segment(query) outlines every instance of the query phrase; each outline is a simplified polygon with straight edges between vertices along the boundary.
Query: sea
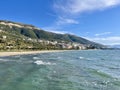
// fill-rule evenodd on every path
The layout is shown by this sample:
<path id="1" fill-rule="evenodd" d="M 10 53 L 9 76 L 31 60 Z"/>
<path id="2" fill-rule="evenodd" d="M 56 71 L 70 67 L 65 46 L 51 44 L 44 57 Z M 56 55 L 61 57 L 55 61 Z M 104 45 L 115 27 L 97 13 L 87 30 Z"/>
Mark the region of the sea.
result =
<path id="1" fill-rule="evenodd" d="M 47 53 L 36 54 L 26 55 L 20 55 L 4 57 L 0 57 L 0 90 L 120 90 L 120 50 L 74 50 L 72 51 L 55 52 Z"/>

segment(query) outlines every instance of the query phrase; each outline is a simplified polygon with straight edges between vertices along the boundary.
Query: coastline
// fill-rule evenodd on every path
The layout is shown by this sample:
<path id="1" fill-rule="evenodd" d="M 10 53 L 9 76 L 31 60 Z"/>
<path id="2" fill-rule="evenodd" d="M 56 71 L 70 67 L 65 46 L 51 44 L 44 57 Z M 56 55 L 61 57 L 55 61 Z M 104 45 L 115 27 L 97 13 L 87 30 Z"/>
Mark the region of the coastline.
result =
<path id="1" fill-rule="evenodd" d="M 68 51 L 66 50 L 47 50 L 43 51 L 19 51 L 13 52 L 15 51 L 11 52 L 0 52 L 0 57 L 12 56 L 19 55 L 26 55 L 33 54 L 46 53 L 55 52 L 59 52 Z"/>

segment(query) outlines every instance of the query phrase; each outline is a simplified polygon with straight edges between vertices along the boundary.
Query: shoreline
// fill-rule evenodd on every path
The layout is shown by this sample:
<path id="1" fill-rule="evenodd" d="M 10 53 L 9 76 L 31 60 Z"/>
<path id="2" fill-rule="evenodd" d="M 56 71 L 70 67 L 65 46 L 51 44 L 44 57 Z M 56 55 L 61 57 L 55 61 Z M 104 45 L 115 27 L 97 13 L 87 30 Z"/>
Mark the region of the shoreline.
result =
<path id="1" fill-rule="evenodd" d="M 0 52 L 0 57 L 13 56 L 20 55 L 24 55 L 35 54 L 44 53 L 57 52 L 63 52 L 68 50 L 46 50 L 44 51 L 19 51 L 13 52 L 15 51 L 11 52 L 13 51 L 9 52 Z"/>

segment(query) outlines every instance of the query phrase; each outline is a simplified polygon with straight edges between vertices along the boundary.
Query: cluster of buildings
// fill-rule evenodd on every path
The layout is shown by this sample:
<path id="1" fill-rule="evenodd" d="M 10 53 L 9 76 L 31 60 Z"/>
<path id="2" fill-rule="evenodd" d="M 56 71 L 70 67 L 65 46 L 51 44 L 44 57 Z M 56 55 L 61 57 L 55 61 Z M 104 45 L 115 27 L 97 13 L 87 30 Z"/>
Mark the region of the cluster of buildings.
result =
<path id="1" fill-rule="evenodd" d="M 37 43 L 47 46 L 49 45 L 50 46 L 58 47 L 60 49 L 74 49 L 83 50 L 87 49 L 87 46 L 86 46 L 82 44 L 73 42 L 59 41 L 54 40 L 52 41 L 47 40 L 35 39 L 27 38 L 25 39 L 24 37 L 23 41 L 25 41 Z M 7 36 L 4 35 L 0 37 L 4 40 L 7 39 Z M 10 48 L 14 46 L 9 44 L 7 47 L 8 48 Z M 31 48 L 33 47 L 29 46 L 27 47 Z M 15 43 L 15 42 L 14 41 L 14 43 Z"/>
<path id="2" fill-rule="evenodd" d="M 47 40 L 35 39 L 27 38 L 28 41 L 36 42 L 41 44 L 48 45 L 52 45 L 58 47 L 62 49 L 76 49 L 83 50 L 87 49 L 87 46 L 86 46 L 82 44 L 73 42 L 59 41 L 51 41 Z"/>

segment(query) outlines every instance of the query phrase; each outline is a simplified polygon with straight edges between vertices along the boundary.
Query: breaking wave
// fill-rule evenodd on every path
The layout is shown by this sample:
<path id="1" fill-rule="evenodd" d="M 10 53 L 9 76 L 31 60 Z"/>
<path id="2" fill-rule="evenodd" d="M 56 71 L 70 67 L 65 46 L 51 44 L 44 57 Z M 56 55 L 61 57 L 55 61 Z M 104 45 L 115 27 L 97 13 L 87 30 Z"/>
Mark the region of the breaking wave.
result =
<path id="1" fill-rule="evenodd" d="M 46 62 L 40 61 L 42 60 L 38 60 L 34 62 L 35 64 L 40 65 L 56 65 L 56 63 Z"/>

